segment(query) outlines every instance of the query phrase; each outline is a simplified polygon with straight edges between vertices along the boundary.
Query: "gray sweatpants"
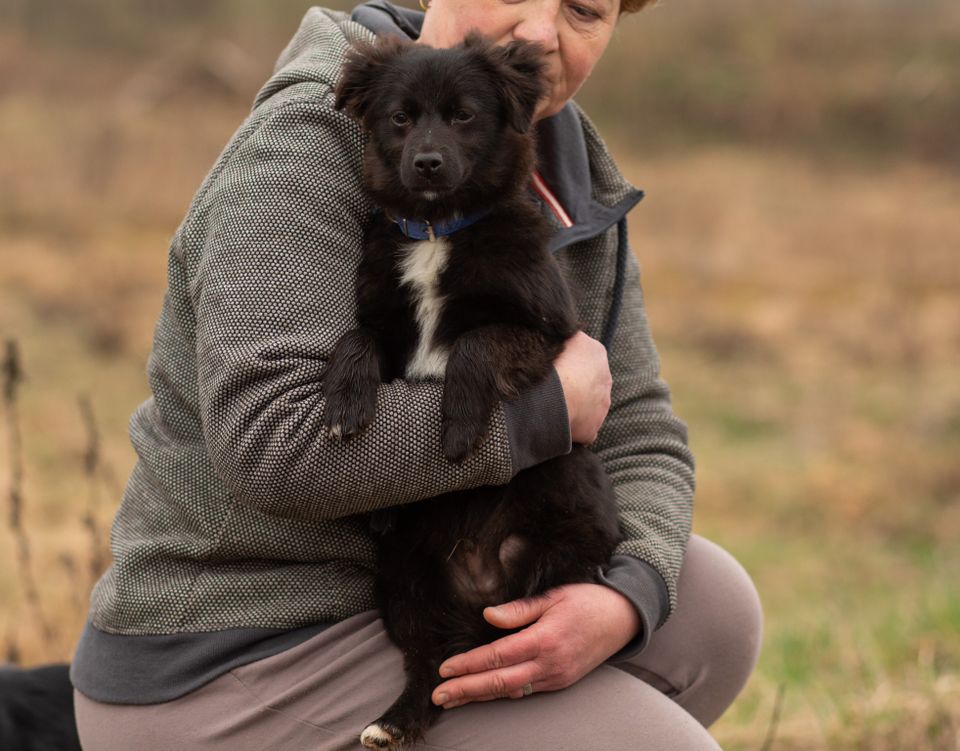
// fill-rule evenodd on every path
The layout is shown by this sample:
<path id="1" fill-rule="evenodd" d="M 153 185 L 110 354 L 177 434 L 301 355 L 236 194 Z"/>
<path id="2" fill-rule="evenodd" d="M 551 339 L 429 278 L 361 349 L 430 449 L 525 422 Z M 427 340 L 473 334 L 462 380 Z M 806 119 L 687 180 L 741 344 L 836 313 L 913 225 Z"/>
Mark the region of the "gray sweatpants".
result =
<path id="1" fill-rule="evenodd" d="M 741 691 L 757 660 L 763 622 L 757 593 L 745 570 L 728 553 L 706 539 L 692 536 L 678 582 L 678 606 L 673 616 L 654 636 L 645 651 L 629 662 L 603 665 L 562 691 L 467 705 L 443 712 L 437 724 L 428 731 L 422 748 L 467 751 L 506 751 L 638 749 L 645 751 L 695 751 L 719 748 L 705 728 L 718 718 Z M 368 611 L 335 625 L 292 649 L 232 670 L 208 684 L 176 700 L 160 704 L 132 706 L 101 704 L 75 692 L 77 722 L 84 751 L 334 751 L 360 749 L 358 733 L 392 703 L 404 684 L 401 654 L 390 642 L 375 611 Z"/>

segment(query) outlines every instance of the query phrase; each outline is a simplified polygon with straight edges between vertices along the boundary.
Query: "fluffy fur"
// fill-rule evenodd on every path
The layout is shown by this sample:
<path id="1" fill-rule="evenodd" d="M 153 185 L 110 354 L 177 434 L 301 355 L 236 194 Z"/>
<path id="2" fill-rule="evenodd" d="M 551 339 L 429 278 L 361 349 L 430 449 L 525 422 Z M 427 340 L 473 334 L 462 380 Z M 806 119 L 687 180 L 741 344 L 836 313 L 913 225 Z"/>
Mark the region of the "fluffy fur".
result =
<path id="1" fill-rule="evenodd" d="M 331 436 L 346 438 L 363 430 L 374 418 L 378 384 L 396 378 L 443 377 L 442 446 L 450 461 L 462 462 L 480 446 L 497 403 L 546 378 L 566 339 L 577 331 L 574 304 L 557 264 L 546 249 L 550 231 L 527 189 L 536 154 L 530 126 L 541 91 L 539 49 L 518 42 L 499 49 L 473 35 L 457 48 L 436 50 L 391 39 L 352 51 L 337 91 L 337 105 L 361 121 L 370 137 L 365 156 L 365 183 L 381 210 L 369 227 L 357 280 L 358 327 L 342 336 L 324 372 L 325 421 Z M 536 594 L 565 583 L 593 581 L 620 537 L 612 488 L 597 456 L 577 445 L 571 453 L 518 473 L 509 484 L 461 491 L 394 509 L 380 529 L 376 592 L 386 630 L 404 654 L 407 686 L 396 702 L 361 734 L 366 747 L 397 749 L 420 738 L 439 713 L 430 700 L 442 660 L 505 635 L 482 619 L 482 607 Z M 401 233 L 393 219 L 400 217 L 437 223 L 488 211 L 471 225 L 445 237 L 415 242 Z"/>

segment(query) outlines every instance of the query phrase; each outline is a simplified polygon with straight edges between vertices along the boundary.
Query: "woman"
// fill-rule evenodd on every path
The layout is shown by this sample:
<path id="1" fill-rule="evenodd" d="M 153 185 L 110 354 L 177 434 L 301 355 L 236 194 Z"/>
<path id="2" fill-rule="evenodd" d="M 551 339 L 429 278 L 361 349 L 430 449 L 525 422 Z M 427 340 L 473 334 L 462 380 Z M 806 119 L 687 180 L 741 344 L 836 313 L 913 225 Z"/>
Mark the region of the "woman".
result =
<path id="1" fill-rule="evenodd" d="M 357 748 L 357 733 L 393 700 L 403 682 L 402 662 L 373 610 L 371 512 L 459 488 L 506 482 L 519 470 L 570 450 L 571 441 L 594 444 L 616 486 L 625 536 L 600 584 L 571 585 L 483 613 L 493 625 L 524 630 L 447 661 L 433 701 L 450 709 L 426 736 L 426 747 L 457 749 L 642 747 L 652 749 L 716 749 L 705 728 L 725 710 L 751 673 L 759 645 L 760 613 L 755 591 L 741 567 L 717 546 L 689 534 L 694 475 L 684 426 L 672 413 L 644 315 L 637 268 L 626 244 L 625 215 L 641 196 L 621 178 L 588 120 L 569 102 L 606 48 L 621 12 L 637 11 L 647 0 L 433 0 L 423 13 L 401 10 L 379 0 L 346 15 L 312 8 L 242 125 L 204 182 L 170 246 L 169 284 L 148 369 L 153 395 L 131 419 L 131 437 L 139 457 L 114 526 L 114 565 L 98 583 L 72 670 L 78 723 L 85 749 Z M 395 382 L 381 386 L 375 424 L 347 443 L 332 441 L 320 430 L 323 403 L 318 376 L 336 340 L 353 323 L 353 274 L 370 205 L 359 180 L 363 138 L 358 126 L 333 109 L 333 88 L 348 44 L 380 34 L 403 34 L 435 47 L 455 45 L 474 27 L 501 44 L 513 39 L 537 41 L 546 51 L 549 92 L 537 112 L 542 165 L 535 186 L 556 231 L 552 248 L 576 288 L 585 332 L 572 338 L 547 381 L 498 409 L 478 454 L 461 466 L 449 464 L 439 449 L 440 384 Z"/>

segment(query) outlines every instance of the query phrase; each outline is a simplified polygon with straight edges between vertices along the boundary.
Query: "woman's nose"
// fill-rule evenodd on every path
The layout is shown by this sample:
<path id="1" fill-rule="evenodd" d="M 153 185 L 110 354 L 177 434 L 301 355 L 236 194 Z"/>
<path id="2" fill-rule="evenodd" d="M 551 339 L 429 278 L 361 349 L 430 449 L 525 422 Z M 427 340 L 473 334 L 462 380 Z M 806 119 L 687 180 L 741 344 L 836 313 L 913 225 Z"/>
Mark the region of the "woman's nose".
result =
<path id="1" fill-rule="evenodd" d="M 523 17 L 514 29 L 513 36 L 516 40 L 538 43 L 546 53 L 555 51 L 559 48 L 558 28 L 560 5 L 556 0 L 542 0 L 538 2 L 527 3 Z"/>

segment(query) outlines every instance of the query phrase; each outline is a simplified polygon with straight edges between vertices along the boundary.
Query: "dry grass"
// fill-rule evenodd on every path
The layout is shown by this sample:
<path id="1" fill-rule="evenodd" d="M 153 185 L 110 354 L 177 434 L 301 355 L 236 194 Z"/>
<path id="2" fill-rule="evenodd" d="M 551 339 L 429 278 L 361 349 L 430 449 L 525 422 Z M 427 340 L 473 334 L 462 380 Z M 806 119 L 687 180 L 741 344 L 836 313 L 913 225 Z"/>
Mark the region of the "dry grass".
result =
<path id="1" fill-rule="evenodd" d="M 614 128 L 614 147 L 631 179 L 650 194 L 632 217 L 632 239 L 643 267 L 648 309 L 678 411 L 690 424 L 699 477 L 696 529 L 732 550 L 754 576 L 764 601 L 768 626 L 760 668 L 744 694 L 715 730 L 725 749 L 759 749 L 767 736 L 778 688 L 785 696 L 771 749 L 957 750 L 960 727 L 960 463 L 960 229 L 954 217 L 960 201 L 960 173 L 917 146 L 872 145 L 876 159 L 850 158 L 842 145 L 822 150 L 806 138 L 732 137 L 707 140 L 678 126 L 682 139 L 651 142 Z M 200 52 L 170 52 L 134 65 L 117 65 L 117 58 L 49 48 L 38 56 L 24 37 L 0 30 L 0 301 L 0 340 L 17 339 L 24 376 L 16 406 L 23 439 L 23 516 L 44 614 L 54 631 L 45 639 L 17 574 L 16 536 L 0 525 L 0 645 L 14 645 L 25 663 L 68 658 L 80 628 L 101 539 L 134 458 L 124 433 L 129 414 L 147 394 L 144 365 L 165 282 L 165 247 L 196 185 L 239 121 L 271 61 L 258 53 L 239 53 L 229 74 Z M 650 45 L 674 46 L 685 27 L 718 55 L 731 32 L 706 36 L 705 12 L 686 21 L 650 16 L 664 31 Z M 16 466 L 5 431 L 0 437 L 0 497 L 6 505 Z M 838 82 L 818 79 L 797 95 L 817 104 Z M 800 43 L 802 27 L 792 15 L 774 36 Z M 863 47 L 863 68 L 882 72 L 887 62 Z M 836 43 L 835 32 L 808 30 L 812 39 Z M 775 109 L 779 91 L 760 99 Z M 938 26 L 925 15 L 919 27 Z"/>
<path id="2" fill-rule="evenodd" d="M 583 96 L 591 111 L 602 113 L 608 132 L 618 131 L 641 147 L 686 149 L 691 143 L 727 142 L 785 146 L 798 152 L 867 161 L 908 155 L 960 168 L 960 144 L 954 135 L 960 112 L 960 5 L 950 0 L 849 0 L 839 3 L 786 0 L 768 4 L 753 0 L 684 0 L 678 3 L 665 0 L 624 24 Z"/>

